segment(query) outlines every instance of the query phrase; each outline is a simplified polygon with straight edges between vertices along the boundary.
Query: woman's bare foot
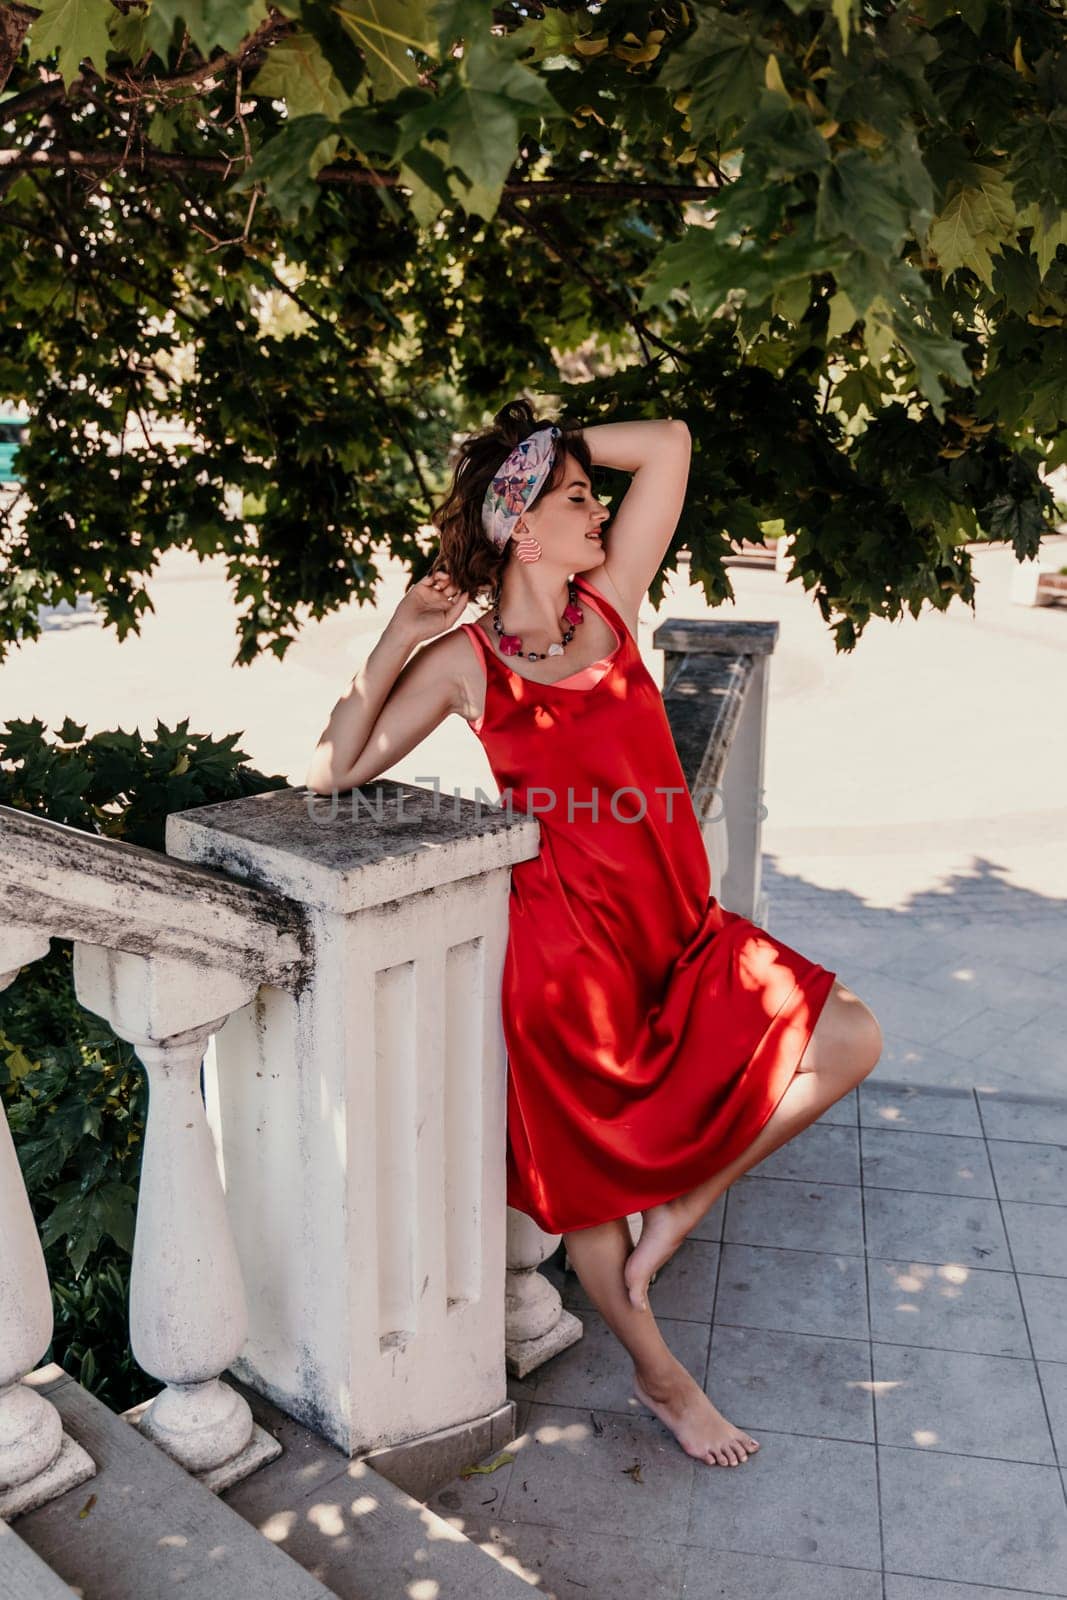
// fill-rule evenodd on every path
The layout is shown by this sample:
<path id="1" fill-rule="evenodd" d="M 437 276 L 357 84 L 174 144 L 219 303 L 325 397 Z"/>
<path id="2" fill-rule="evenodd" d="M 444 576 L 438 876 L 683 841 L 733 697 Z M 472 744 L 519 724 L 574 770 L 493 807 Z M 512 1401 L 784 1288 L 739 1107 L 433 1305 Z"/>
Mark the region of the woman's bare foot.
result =
<path id="1" fill-rule="evenodd" d="M 624 1279 L 631 1304 L 637 1309 L 649 1309 L 647 1294 L 650 1278 L 676 1253 L 693 1223 L 678 1202 L 669 1201 L 642 1211 L 642 1230 L 639 1240 L 627 1257 L 624 1266 Z"/>
<path id="2" fill-rule="evenodd" d="M 720 1413 L 690 1374 L 678 1363 L 676 1372 L 666 1380 L 653 1383 L 654 1394 L 641 1384 L 635 1370 L 633 1384 L 636 1397 L 670 1428 L 686 1453 L 710 1464 L 733 1466 L 745 1462 L 750 1454 L 759 1449 L 758 1442 L 732 1424 Z"/>

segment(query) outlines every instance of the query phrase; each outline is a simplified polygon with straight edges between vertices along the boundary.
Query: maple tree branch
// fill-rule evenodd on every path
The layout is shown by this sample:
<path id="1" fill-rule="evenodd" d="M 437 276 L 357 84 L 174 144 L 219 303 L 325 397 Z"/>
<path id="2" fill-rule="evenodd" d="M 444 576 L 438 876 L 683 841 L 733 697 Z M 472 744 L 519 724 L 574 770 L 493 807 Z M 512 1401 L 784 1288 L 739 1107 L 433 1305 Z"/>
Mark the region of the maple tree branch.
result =
<path id="1" fill-rule="evenodd" d="M 132 169 L 228 176 L 240 159 L 232 157 L 204 157 L 171 153 L 147 147 L 142 152 L 126 155 L 120 150 L 55 150 L 33 151 L 14 149 L 0 151 L 0 170 L 24 170 L 29 167 L 87 169 L 111 168 L 115 172 Z M 504 195 L 577 196 L 623 199 L 660 198 L 679 201 L 702 200 L 718 193 L 718 185 L 681 185 L 655 181 L 638 182 L 567 179 L 546 179 L 503 184 Z M 321 182 L 358 186 L 407 187 L 398 175 L 357 168 L 348 163 L 334 163 L 323 166 L 315 176 Z"/>

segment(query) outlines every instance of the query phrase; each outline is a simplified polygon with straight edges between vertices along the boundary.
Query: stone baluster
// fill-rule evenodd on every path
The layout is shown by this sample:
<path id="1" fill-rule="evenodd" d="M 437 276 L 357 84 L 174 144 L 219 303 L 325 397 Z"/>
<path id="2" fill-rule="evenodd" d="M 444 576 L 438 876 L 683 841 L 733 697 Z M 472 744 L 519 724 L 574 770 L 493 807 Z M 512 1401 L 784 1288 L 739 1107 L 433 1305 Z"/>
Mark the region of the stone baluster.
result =
<path id="1" fill-rule="evenodd" d="M 126 1414 L 145 1434 L 214 1490 L 227 1487 L 281 1452 L 281 1446 L 254 1424 L 246 1400 L 219 1377 L 243 1351 L 247 1330 L 245 1294 L 215 1150 L 200 1090 L 200 1071 L 209 1037 L 255 995 L 257 985 L 230 973 L 203 968 L 177 958 L 142 955 L 78 943 L 74 952 L 75 988 L 82 1005 L 107 1019 L 114 1031 L 135 1048 L 149 1079 L 149 1103 L 140 1181 L 130 1289 L 131 1347 L 140 1366 L 167 1387 L 151 1401 Z"/>
<path id="2" fill-rule="evenodd" d="M 508 1372 L 520 1378 L 582 1338 L 583 1327 L 579 1319 L 563 1307 L 558 1289 L 538 1271 L 560 1243 L 560 1236 L 544 1232 L 529 1216 L 512 1208 L 507 1209 L 507 1265 L 505 1303 L 505 1349 Z"/>
<path id="3" fill-rule="evenodd" d="M 6 1116 L 0 1102 L 0 1517 L 9 1518 L 38 1506 L 94 1474 L 96 1468 L 88 1454 L 64 1434 L 59 1414 L 45 1396 L 21 1381 L 40 1362 L 52 1339 L 53 1315 L 46 1264 Z M 45 933 L 9 926 L 0 933 L 0 992 L 11 985 L 23 966 L 48 954 L 50 939 Z"/>

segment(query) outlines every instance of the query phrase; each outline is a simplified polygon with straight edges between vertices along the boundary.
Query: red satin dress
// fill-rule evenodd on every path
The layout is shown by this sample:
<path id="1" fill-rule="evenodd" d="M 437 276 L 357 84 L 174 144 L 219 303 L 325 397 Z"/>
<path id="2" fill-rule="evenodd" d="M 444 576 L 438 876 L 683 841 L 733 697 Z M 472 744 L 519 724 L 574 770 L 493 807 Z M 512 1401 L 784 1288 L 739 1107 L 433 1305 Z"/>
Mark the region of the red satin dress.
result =
<path id="1" fill-rule="evenodd" d="M 688 1191 L 742 1154 L 771 1116 L 794 1074 L 836 975 L 740 915 L 723 908 L 712 895 L 708 855 L 669 726 L 663 698 L 624 622 L 606 598 L 577 574 L 578 597 L 606 618 L 618 640 L 608 657 L 552 685 L 537 684 L 512 671 L 478 624 L 462 623 L 487 672 L 484 714 L 468 724 L 482 742 L 504 804 L 539 817 L 539 856 L 513 865 L 501 1003 L 507 1058 L 507 1202 L 551 1233 L 563 1233 L 633 1213 Z"/>

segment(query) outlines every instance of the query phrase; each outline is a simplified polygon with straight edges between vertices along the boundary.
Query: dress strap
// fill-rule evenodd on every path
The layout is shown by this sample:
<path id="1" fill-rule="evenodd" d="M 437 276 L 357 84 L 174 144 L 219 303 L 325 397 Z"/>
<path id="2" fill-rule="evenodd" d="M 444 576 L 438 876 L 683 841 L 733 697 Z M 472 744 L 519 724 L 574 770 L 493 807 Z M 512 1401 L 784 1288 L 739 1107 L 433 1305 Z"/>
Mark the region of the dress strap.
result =
<path id="1" fill-rule="evenodd" d="M 612 603 L 580 573 L 576 573 L 574 581 L 580 592 L 592 601 L 593 608 L 607 614 L 607 619 L 616 630 L 620 644 L 627 638 L 633 637 L 628 626 Z"/>

